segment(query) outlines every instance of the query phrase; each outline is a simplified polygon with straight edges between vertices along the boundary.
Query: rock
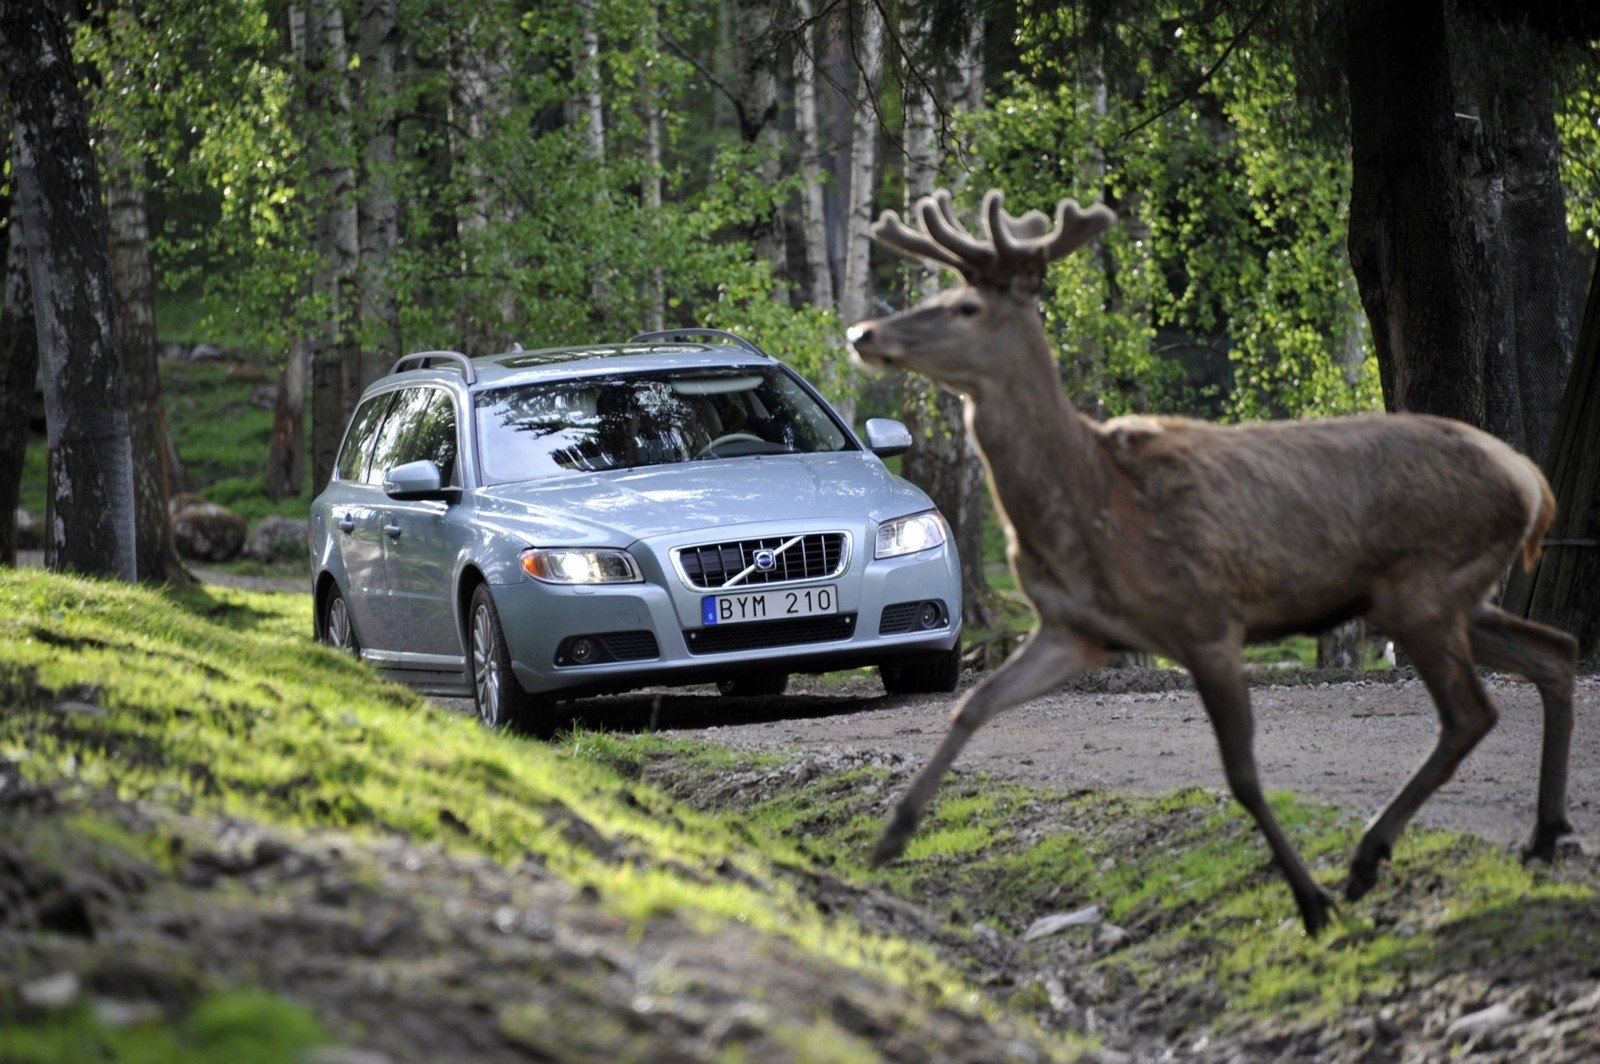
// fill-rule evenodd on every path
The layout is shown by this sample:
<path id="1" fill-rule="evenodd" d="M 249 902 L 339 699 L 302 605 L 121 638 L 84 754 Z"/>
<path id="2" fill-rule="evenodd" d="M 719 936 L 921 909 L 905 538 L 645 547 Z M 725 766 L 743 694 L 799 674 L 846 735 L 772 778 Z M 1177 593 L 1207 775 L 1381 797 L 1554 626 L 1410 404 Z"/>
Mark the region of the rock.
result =
<path id="1" fill-rule="evenodd" d="M 187 559 L 206 562 L 223 562 L 238 556 L 246 541 L 247 527 L 242 517 L 225 507 L 207 501 L 191 492 L 173 496 L 169 504 L 175 544 L 181 556 Z"/>
<path id="2" fill-rule="evenodd" d="M 1486 1008 L 1460 1017 L 1449 1024 L 1445 1032 L 1446 1039 L 1453 1044 L 1459 1044 L 1478 1038 L 1487 1033 L 1499 1030 L 1525 1019 L 1521 1014 L 1501 1002 Z"/>
<path id="3" fill-rule="evenodd" d="M 19 508 L 15 511 L 16 545 L 17 550 L 39 550 L 44 548 L 44 529 L 41 521 L 33 516 L 29 511 Z"/>
<path id="4" fill-rule="evenodd" d="M 253 389 L 250 398 L 250 404 L 256 408 L 268 411 L 275 411 L 277 402 L 277 387 L 272 385 L 262 385 Z"/>
<path id="5" fill-rule="evenodd" d="M 1097 929 L 1094 940 L 1094 947 L 1098 953 L 1109 953 L 1128 945 L 1134 938 L 1130 932 L 1114 924 L 1106 923 Z"/>
<path id="6" fill-rule="evenodd" d="M 1023 942 L 1027 942 L 1058 933 L 1071 927 L 1082 926 L 1091 926 L 1102 922 L 1104 913 L 1099 905 L 1091 905 L 1069 913 L 1048 915 L 1035 920 L 1023 934 Z"/>
<path id="7" fill-rule="evenodd" d="M 342 1046 L 325 1046 L 307 1050 L 297 1058 L 303 1064 L 392 1064 L 392 1058 L 382 1052 Z"/>
<path id="8" fill-rule="evenodd" d="M 19 995 L 25 1003 L 41 1009 L 62 1010 L 74 1004 L 79 996 L 81 988 L 79 979 L 75 973 L 67 971 L 25 984 L 19 988 Z"/>
<path id="9" fill-rule="evenodd" d="M 194 346 L 188 353 L 187 358 L 191 361 L 216 361 L 222 359 L 225 353 L 221 348 L 208 343 L 202 342 Z"/>
<path id="10" fill-rule="evenodd" d="M 278 515 L 269 515 L 261 520 L 250 534 L 243 549 L 245 556 L 261 562 L 278 562 L 287 561 L 304 562 L 308 557 L 309 524 L 307 520 Z"/>

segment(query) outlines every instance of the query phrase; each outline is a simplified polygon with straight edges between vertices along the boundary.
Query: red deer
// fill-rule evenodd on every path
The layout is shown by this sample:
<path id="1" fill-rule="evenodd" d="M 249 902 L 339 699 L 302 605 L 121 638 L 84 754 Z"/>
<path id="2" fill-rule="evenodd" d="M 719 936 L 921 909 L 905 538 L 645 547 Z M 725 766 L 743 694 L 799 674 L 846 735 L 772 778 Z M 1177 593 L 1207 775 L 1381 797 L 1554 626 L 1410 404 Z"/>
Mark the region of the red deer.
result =
<path id="1" fill-rule="evenodd" d="M 849 330 L 856 355 L 868 364 L 919 372 L 960 393 L 1005 527 L 1009 564 L 1038 617 L 1036 627 L 1006 663 L 957 702 L 948 734 L 902 796 L 873 856 L 880 863 L 902 853 L 940 780 L 975 730 L 995 714 L 1101 665 L 1118 649 L 1148 650 L 1175 660 L 1190 672 L 1215 732 L 1229 788 L 1261 829 L 1312 936 L 1327 926 L 1333 898 L 1307 871 L 1264 798 L 1253 753 L 1253 721 L 1240 649 L 1246 644 L 1362 617 L 1389 635 L 1410 659 L 1437 706 L 1441 729 L 1432 752 L 1359 838 L 1343 893 L 1352 901 L 1369 891 L 1402 828 L 1495 723 L 1497 716 L 1474 666 L 1521 673 L 1536 685 L 1543 703 L 1543 742 L 1536 822 L 1523 859 L 1550 859 L 1568 824 L 1566 795 L 1576 643 L 1565 633 L 1506 614 L 1489 599 L 1517 553 L 1531 566 L 1554 514 L 1554 499 L 1538 467 L 1498 440 L 1465 424 L 1428 416 L 1399 414 L 1226 426 L 1173 417 L 1125 417 L 1098 424 L 1069 404 L 1039 312 L 1038 297 L 1048 264 L 1089 242 L 1116 222 L 1110 209 L 1062 200 L 1053 222 L 1039 211 L 1012 217 L 997 190 L 984 197 L 981 238 L 963 228 L 942 190 L 914 205 L 920 230 L 884 211 L 872 238 L 896 252 L 959 271 L 966 283 L 909 310 Z"/>

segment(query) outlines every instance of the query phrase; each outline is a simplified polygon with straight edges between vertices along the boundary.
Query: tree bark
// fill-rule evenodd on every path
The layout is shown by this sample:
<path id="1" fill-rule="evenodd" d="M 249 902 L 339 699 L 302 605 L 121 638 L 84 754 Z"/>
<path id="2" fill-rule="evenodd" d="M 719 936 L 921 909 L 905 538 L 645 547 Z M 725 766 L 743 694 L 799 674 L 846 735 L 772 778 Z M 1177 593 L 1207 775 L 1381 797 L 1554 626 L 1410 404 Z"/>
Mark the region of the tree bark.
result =
<path id="1" fill-rule="evenodd" d="M 359 350 L 355 341 L 354 319 L 360 308 L 355 276 L 359 253 L 355 176 L 349 153 L 351 130 L 349 96 L 344 77 L 348 63 L 342 9 L 337 0 L 311 0 L 305 10 L 305 74 L 308 120 L 315 128 L 312 191 L 317 219 L 316 242 L 320 263 L 312 284 L 321 318 L 311 340 L 312 488 L 319 491 L 330 479 L 343 429 L 360 390 Z"/>
<path id="2" fill-rule="evenodd" d="M 1393 3 L 1389 0 L 1344 0 L 1348 36 L 1345 65 L 1351 98 L 1352 182 L 1349 243 L 1351 262 L 1373 335 L 1387 408 L 1432 413 L 1485 427 L 1484 352 L 1488 333 L 1487 306 L 1478 281 L 1484 276 L 1485 252 L 1475 235 L 1476 211 L 1462 179 L 1455 99 L 1442 0 Z"/>
<path id="3" fill-rule="evenodd" d="M 361 377 L 362 387 L 383 375 L 403 353 L 399 309 L 391 275 L 391 259 L 399 243 L 399 213 L 396 195 L 397 157 L 396 61 L 398 46 L 398 0 L 363 0 L 359 16 L 358 43 L 364 173 L 358 215 L 361 303 L 364 338 Z"/>
<path id="4" fill-rule="evenodd" d="M 775 186 L 781 177 L 782 151 L 778 121 L 777 53 L 773 38 L 774 7 L 766 0 L 740 0 L 736 11 L 738 44 L 741 58 L 738 92 L 740 103 L 741 133 L 745 141 L 758 149 L 758 159 L 763 185 L 768 188 Z M 787 236 L 782 212 L 774 201 L 771 211 L 753 221 L 751 230 L 757 256 L 771 264 L 774 280 L 773 299 L 788 302 Z"/>
<path id="5" fill-rule="evenodd" d="M 1572 295 L 1572 264 L 1568 251 L 1565 203 L 1558 167 L 1560 143 L 1555 124 L 1555 62 L 1551 44 L 1541 35 L 1524 27 L 1498 25 L 1467 12 L 1458 12 L 1450 24 L 1458 108 L 1469 116 L 1459 119 L 1466 184 L 1479 210 L 1478 237 L 1485 249 L 1488 268 L 1483 281 L 1488 303 L 1488 334 L 1484 362 L 1487 429 L 1536 460 L 1544 458 L 1572 350 L 1578 309 Z"/>
<path id="6" fill-rule="evenodd" d="M 167 428 L 160 387 L 147 202 L 139 174 L 132 171 L 136 164 L 113 144 L 108 150 L 107 213 L 111 236 L 110 257 L 117 311 L 117 324 L 127 381 L 133 447 L 137 568 L 140 581 L 155 583 L 186 583 L 191 582 L 174 545 L 167 503 L 171 492 L 167 475 L 168 453 L 176 451 Z"/>
<path id="7" fill-rule="evenodd" d="M 27 253 L 20 235 L 20 205 L 14 195 L 4 199 L 9 224 L 0 238 L 4 243 L 4 301 L 0 308 L 0 565 L 16 565 L 16 512 L 19 502 L 33 395 L 38 375 L 38 340 L 27 277 Z"/>
<path id="8" fill-rule="evenodd" d="M 98 170 L 64 21 L 53 5 L 25 0 L 0 0 L 0 68 L 13 107 L 17 165 L 13 177 L 20 206 L 40 355 L 42 359 L 54 511 L 46 526 L 46 563 L 51 569 L 135 580 L 136 568 L 133 469 L 127 386 L 117 340 L 113 292 L 107 255 L 108 229 Z"/>
<path id="9" fill-rule="evenodd" d="M 906 376 L 902 411 L 914 443 L 902 460 L 902 474 L 927 492 L 951 526 L 961 563 L 965 622 L 980 629 L 992 626 L 994 593 L 987 580 L 983 550 L 983 527 L 988 505 L 983 464 L 967 429 L 961 397 L 920 376 Z M 938 61 L 937 57 L 923 56 L 923 69 L 907 72 L 903 90 L 905 217 L 916 200 L 931 193 L 938 182 L 941 155 L 935 103 L 927 86 L 947 85 L 949 98 L 965 102 L 971 99 L 964 81 L 967 56 Z M 920 259 L 911 266 L 910 301 L 924 301 L 940 292 L 940 272 Z M 909 41 L 929 39 L 927 0 L 907 8 L 901 38 Z"/>
<path id="10" fill-rule="evenodd" d="M 853 48 L 859 71 L 852 127 L 844 274 L 838 299 L 841 316 L 848 326 L 870 316 L 870 227 L 873 217 L 876 153 L 879 122 L 876 82 L 881 64 L 883 24 L 876 4 L 868 3 L 861 6 Z"/>
<path id="11" fill-rule="evenodd" d="M 291 343 L 284 368 L 279 378 L 274 405 L 274 419 L 265 478 L 267 495 L 274 503 L 297 495 L 304 489 L 306 460 L 305 419 L 308 368 L 311 355 L 310 341 L 298 336 Z"/>
<path id="12" fill-rule="evenodd" d="M 638 104 L 644 136 L 644 152 L 647 164 L 647 171 L 641 181 L 640 201 L 646 213 L 645 224 L 652 225 L 657 221 L 663 202 L 663 156 L 662 111 L 659 90 L 654 73 L 660 63 L 641 64 L 637 77 Z M 664 271 L 660 265 L 654 265 L 646 274 L 644 288 L 644 326 L 647 331 L 658 331 L 665 327 L 665 290 Z M 649 55 L 655 52 L 659 35 L 659 12 L 657 3 L 652 0 L 644 24 L 644 33 L 638 47 Z"/>
<path id="13" fill-rule="evenodd" d="M 824 173 L 820 143 L 817 86 L 816 36 L 811 26 L 814 17 L 812 0 L 797 0 L 797 13 L 802 25 L 806 27 L 805 35 L 797 48 L 794 63 L 794 101 L 797 138 L 800 146 L 800 166 L 803 182 L 801 197 L 802 227 L 809 278 L 810 302 L 817 307 L 832 308 L 835 301 L 824 194 Z"/>

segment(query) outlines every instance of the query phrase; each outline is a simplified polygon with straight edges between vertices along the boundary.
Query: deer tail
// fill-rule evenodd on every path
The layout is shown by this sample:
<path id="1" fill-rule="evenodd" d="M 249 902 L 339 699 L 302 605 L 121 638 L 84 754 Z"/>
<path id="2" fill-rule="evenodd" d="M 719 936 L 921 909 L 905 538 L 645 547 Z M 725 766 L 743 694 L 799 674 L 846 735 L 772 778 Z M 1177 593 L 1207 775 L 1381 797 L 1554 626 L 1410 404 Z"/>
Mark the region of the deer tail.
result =
<path id="1" fill-rule="evenodd" d="M 1554 519 L 1556 511 L 1556 501 L 1548 482 L 1541 473 L 1535 470 L 1540 493 L 1536 511 L 1531 515 L 1529 528 L 1522 545 L 1522 551 L 1525 570 L 1531 571 L 1539 560 L 1543 549 L 1543 540 Z"/>

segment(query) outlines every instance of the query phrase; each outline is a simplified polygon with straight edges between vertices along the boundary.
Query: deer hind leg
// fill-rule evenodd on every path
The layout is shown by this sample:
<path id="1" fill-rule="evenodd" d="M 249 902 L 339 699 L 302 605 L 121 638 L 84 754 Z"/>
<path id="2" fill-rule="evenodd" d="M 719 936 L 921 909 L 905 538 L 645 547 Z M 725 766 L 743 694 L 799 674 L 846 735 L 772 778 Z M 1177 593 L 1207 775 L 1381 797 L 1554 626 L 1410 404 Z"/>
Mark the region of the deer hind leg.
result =
<path id="1" fill-rule="evenodd" d="M 1484 605 L 1472 617 L 1470 634 L 1473 657 L 1481 666 L 1519 673 L 1529 679 L 1540 692 L 1543 709 L 1543 733 L 1537 817 L 1532 837 L 1522 851 L 1523 860 L 1552 859 L 1558 837 L 1573 830 L 1568 819 L 1566 797 L 1568 767 L 1573 726 L 1573 677 L 1577 653 L 1577 642 L 1566 633 L 1507 614 L 1496 607 Z"/>
<path id="2" fill-rule="evenodd" d="M 901 854 L 921 819 L 937 785 L 974 732 L 995 713 L 1042 694 L 1062 682 L 1105 663 L 1107 655 L 1103 649 L 1066 630 L 1036 629 L 994 674 L 967 693 L 956 705 L 948 733 L 900 800 L 871 857 L 874 864 L 882 864 Z"/>
<path id="3" fill-rule="evenodd" d="M 1190 667 L 1216 736 L 1227 781 L 1233 795 L 1252 816 L 1267 842 L 1276 864 L 1290 886 L 1307 933 L 1313 937 L 1327 926 L 1334 899 L 1311 875 L 1276 820 L 1264 796 L 1253 751 L 1253 717 L 1237 645 Z"/>
<path id="4" fill-rule="evenodd" d="M 1394 840 L 1427 798 L 1454 774 L 1455 769 L 1495 723 L 1498 715 L 1474 669 L 1465 620 L 1445 622 L 1445 637 L 1439 638 L 1437 621 L 1430 631 L 1408 627 L 1390 629 L 1424 681 L 1434 701 L 1440 720 L 1440 731 L 1433 750 L 1384 809 L 1367 825 L 1353 856 L 1344 896 L 1352 901 L 1361 897 L 1375 885 L 1380 864 L 1391 856 Z"/>

